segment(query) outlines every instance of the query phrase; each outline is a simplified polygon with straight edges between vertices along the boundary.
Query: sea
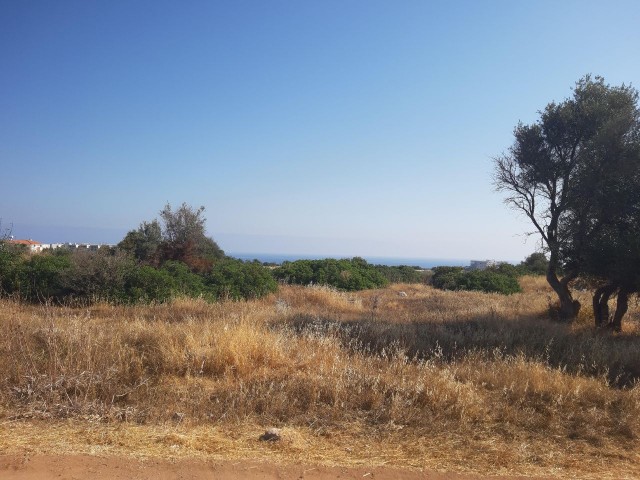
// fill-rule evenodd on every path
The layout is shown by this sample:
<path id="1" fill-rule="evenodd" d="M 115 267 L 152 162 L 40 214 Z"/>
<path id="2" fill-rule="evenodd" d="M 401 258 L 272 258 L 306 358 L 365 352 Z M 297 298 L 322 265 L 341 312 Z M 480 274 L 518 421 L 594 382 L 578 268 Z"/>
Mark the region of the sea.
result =
<path id="1" fill-rule="evenodd" d="M 468 266 L 470 263 L 470 259 L 453 259 L 431 258 L 401 257 L 392 257 L 360 256 L 370 263 L 377 265 L 398 266 L 402 265 L 413 266 L 426 269 L 432 268 L 438 266 Z M 237 253 L 229 252 L 228 255 L 242 260 L 249 261 L 256 260 L 265 263 L 281 264 L 286 261 L 323 259 L 328 258 L 353 258 L 349 256 L 323 255 L 307 255 L 260 253 Z"/>

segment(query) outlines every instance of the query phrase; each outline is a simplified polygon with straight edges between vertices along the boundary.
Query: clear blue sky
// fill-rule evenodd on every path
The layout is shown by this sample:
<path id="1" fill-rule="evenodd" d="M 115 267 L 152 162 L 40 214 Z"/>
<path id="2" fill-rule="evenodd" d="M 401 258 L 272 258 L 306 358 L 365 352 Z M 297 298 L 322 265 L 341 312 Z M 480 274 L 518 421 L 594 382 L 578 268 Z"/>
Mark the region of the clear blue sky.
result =
<path id="1" fill-rule="evenodd" d="M 491 185 L 492 158 L 509 148 L 517 121 L 531 122 L 548 102 L 568 97 L 576 80 L 587 73 L 602 75 L 610 84 L 640 84 L 640 1 L 374 1 L 370 0 L 210 1 L 3 1 L 0 10 L 0 216 L 5 225 L 13 223 L 15 236 L 45 241 L 115 242 L 142 221 L 154 218 L 165 203 L 205 205 L 209 232 L 227 252 L 243 252 L 420 257 L 521 259 L 536 249 L 536 241 L 521 236 L 530 226 L 506 207 Z"/>

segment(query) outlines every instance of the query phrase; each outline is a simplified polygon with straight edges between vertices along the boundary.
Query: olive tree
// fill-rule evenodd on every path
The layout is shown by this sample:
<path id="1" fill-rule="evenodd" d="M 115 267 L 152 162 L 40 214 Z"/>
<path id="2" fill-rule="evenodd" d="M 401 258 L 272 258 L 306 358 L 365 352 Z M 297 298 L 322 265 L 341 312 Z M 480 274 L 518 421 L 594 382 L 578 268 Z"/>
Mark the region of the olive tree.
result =
<path id="1" fill-rule="evenodd" d="M 204 215 L 204 206 L 196 209 L 185 203 L 174 210 L 168 202 L 160 212 L 160 220 L 155 219 L 150 222 L 143 222 L 138 229 L 128 232 L 124 239 L 119 243 L 118 247 L 133 254 L 138 260 L 158 266 L 168 261 L 180 261 L 188 265 L 192 270 L 202 272 L 209 271 L 214 261 L 224 258 L 224 253 L 214 240 L 206 235 L 206 219 Z"/>
<path id="2" fill-rule="evenodd" d="M 620 143 L 620 149 L 611 160 L 610 170 L 602 176 L 597 189 L 593 189 L 592 195 L 599 197 L 598 204 L 599 208 L 594 211 L 593 222 L 599 225 L 598 229 L 592 233 L 583 255 L 583 271 L 596 287 L 593 299 L 594 318 L 596 326 L 607 326 L 617 331 L 621 330 L 621 323 L 628 307 L 628 297 L 640 290 L 640 122 L 636 120 L 636 125 L 630 129 L 625 141 Z M 616 310 L 610 318 L 608 303 L 610 297 L 616 293 Z"/>
<path id="3" fill-rule="evenodd" d="M 196 209 L 184 203 L 174 211 L 168 202 L 160 213 L 162 228 L 163 243 L 161 247 L 161 255 L 164 260 L 181 260 L 195 270 L 203 271 L 210 269 L 213 261 L 224 258 L 224 253 L 214 240 L 206 235 L 204 211 L 206 209 L 202 206 Z"/>
<path id="4" fill-rule="evenodd" d="M 142 222 L 137 230 L 132 230 L 128 232 L 123 240 L 118 245 L 119 248 L 132 254 L 137 260 L 145 262 L 150 261 L 154 256 L 163 239 L 162 234 L 161 227 L 157 219 L 150 222 Z"/>
<path id="5" fill-rule="evenodd" d="M 539 120 L 530 125 L 518 124 L 514 132 L 515 140 L 508 152 L 494 159 L 496 189 L 506 193 L 505 202 L 528 218 L 549 256 L 546 279 L 558 296 L 560 316 L 565 319 L 572 319 L 579 313 L 580 303 L 574 300 L 569 283 L 579 276 L 585 265 L 585 257 L 590 241 L 618 211 L 604 212 L 606 183 L 611 175 L 615 176 L 615 160 L 637 136 L 634 132 L 637 127 L 637 92 L 628 86 L 613 87 L 605 83 L 603 78 L 586 75 L 577 82 L 571 97 L 559 103 L 550 102 L 540 114 Z"/>

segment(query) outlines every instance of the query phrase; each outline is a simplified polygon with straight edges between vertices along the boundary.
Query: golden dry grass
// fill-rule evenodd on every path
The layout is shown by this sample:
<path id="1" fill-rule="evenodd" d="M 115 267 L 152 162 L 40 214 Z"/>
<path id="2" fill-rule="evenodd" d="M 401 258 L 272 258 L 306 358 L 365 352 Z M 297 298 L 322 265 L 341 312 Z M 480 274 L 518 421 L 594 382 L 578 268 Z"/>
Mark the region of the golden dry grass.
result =
<path id="1" fill-rule="evenodd" d="M 82 309 L 23 305 L 7 300 L 0 301 L 0 364 L 4 366 L 0 380 L 0 454 L 25 450 L 176 456 L 205 456 L 352 465 L 367 463 L 444 470 L 549 475 L 570 478 L 632 478 L 640 473 L 640 386 L 639 309 L 634 305 L 620 335 L 593 331 L 587 309 L 571 327 L 547 320 L 551 295 L 542 278 L 523 278 L 521 294 L 507 296 L 469 292 L 444 292 L 420 285 L 395 285 L 387 289 L 347 294 L 323 287 L 282 287 L 276 295 L 250 302 L 209 304 L 192 300 L 178 300 L 169 305 L 122 307 L 103 305 Z M 257 438 L 269 425 L 284 428 L 285 441 L 274 444 L 259 442 Z M 587 306 L 590 298 L 585 291 L 581 300 Z"/>

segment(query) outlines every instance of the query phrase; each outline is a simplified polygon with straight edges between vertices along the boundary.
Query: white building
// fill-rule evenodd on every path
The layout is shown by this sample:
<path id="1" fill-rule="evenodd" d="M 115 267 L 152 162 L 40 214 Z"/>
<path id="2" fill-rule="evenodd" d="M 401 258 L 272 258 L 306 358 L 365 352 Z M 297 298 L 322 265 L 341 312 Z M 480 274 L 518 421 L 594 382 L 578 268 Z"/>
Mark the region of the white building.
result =
<path id="1" fill-rule="evenodd" d="M 471 260 L 470 262 L 470 266 L 466 268 L 468 268 L 468 270 L 484 270 L 488 268 L 498 266 L 499 262 L 495 260 L 486 260 L 482 261 L 476 260 Z"/>

